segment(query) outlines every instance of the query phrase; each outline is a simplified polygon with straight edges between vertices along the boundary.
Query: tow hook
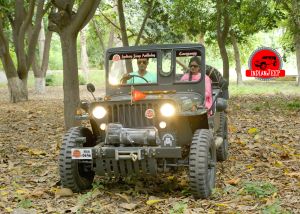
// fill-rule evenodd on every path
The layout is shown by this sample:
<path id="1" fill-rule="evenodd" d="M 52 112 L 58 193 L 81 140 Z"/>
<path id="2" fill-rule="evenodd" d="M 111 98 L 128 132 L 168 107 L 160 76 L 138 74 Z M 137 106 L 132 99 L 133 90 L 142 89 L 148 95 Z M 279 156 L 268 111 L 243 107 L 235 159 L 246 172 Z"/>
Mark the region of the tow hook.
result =
<path id="1" fill-rule="evenodd" d="M 138 157 L 137 154 L 131 153 L 130 152 L 130 157 L 131 157 L 133 162 L 135 162 L 136 161 Z"/>

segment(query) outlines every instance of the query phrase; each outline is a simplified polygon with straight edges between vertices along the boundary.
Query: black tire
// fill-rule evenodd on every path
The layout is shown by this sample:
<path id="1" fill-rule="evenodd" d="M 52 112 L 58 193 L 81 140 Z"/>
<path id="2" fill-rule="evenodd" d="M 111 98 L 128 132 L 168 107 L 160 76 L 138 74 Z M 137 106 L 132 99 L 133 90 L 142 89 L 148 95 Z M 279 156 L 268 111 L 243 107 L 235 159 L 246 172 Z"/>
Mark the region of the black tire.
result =
<path id="1" fill-rule="evenodd" d="M 200 129 L 195 131 L 190 149 L 189 160 L 189 167 L 190 187 L 193 194 L 195 198 L 201 198 L 203 199 L 209 197 L 215 185 L 216 169 L 216 150 L 215 145 L 211 131 L 207 129 Z"/>
<path id="2" fill-rule="evenodd" d="M 227 120 L 227 116 L 225 112 L 221 112 L 220 115 L 220 127 L 217 132 L 217 136 L 224 138 L 221 146 L 217 148 L 217 161 L 223 161 L 227 160 L 228 156 L 228 131 Z"/>
<path id="3" fill-rule="evenodd" d="M 87 128 L 83 127 L 73 127 L 68 130 L 63 139 L 63 142 L 59 158 L 59 168 L 62 186 L 70 189 L 74 192 L 80 192 L 86 189 L 90 188 L 94 178 L 95 173 L 91 169 L 91 165 L 83 163 L 79 163 L 78 160 L 72 160 L 71 155 L 71 149 L 78 146 L 75 141 L 77 137 L 86 137 L 86 142 L 82 147 L 92 146 L 96 145 L 93 139 L 93 135 L 91 131 Z"/>

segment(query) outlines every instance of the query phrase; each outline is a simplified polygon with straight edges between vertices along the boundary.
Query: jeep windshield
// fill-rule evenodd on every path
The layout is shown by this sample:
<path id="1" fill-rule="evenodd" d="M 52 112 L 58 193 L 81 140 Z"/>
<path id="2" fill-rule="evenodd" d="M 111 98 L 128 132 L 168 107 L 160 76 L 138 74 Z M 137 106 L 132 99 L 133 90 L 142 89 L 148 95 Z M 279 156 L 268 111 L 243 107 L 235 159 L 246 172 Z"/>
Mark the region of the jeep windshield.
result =
<path id="1" fill-rule="evenodd" d="M 166 45 L 152 45 L 142 46 L 120 47 L 108 49 L 106 52 L 105 68 L 106 72 L 106 93 L 110 95 L 130 94 L 133 85 L 134 89 L 144 91 L 166 91 L 189 92 L 204 94 L 205 85 L 204 81 L 201 81 L 205 75 L 205 50 L 203 46 L 196 44 L 168 44 Z M 191 60 L 195 58 L 198 60 Z"/>
<path id="2" fill-rule="evenodd" d="M 114 53 L 109 56 L 109 69 L 108 76 L 110 85 L 120 85 L 153 84 L 157 84 L 157 52 L 153 51 L 144 52 L 140 52 L 134 51 L 136 52 L 130 52 Z"/>

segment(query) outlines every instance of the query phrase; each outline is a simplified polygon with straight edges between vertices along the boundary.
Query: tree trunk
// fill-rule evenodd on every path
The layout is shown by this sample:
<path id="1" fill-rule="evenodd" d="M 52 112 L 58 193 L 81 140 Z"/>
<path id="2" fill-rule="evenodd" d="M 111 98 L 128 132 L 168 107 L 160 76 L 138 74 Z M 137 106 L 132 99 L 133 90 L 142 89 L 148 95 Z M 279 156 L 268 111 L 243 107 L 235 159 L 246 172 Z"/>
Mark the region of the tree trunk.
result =
<path id="1" fill-rule="evenodd" d="M 59 33 L 61 44 L 63 60 L 63 79 L 64 101 L 64 112 L 65 128 L 68 129 L 74 126 L 77 126 L 81 123 L 74 117 L 76 109 L 78 106 L 80 101 L 79 92 L 78 67 L 76 39 L 80 31 L 90 20 L 98 7 L 100 0 L 95 0 L 81 1 L 81 3 L 78 7 L 77 13 L 73 13 L 74 0 L 58 0 L 50 2 L 59 10 L 57 11 L 52 11 L 49 16 L 50 23 L 48 29 Z"/>
<path id="2" fill-rule="evenodd" d="M 86 40 L 86 30 L 84 29 L 82 29 L 80 33 L 81 47 L 81 66 L 84 77 L 87 82 L 89 79 L 89 68 L 88 66 L 89 62 L 87 53 Z"/>
<path id="3" fill-rule="evenodd" d="M 233 32 L 230 33 L 231 41 L 233 46 L 234 52 L 235 63 L 236 67 L 235 68 L 237 76 L 237 85 L 243 84 L 242 83 L 242 76 L 241 69 L 240 54 L 237 41 L 235 35 L 235 33 Z"/>
<path id="4" fill-rule="evenodd" d="M 117 2 L 117 6 L 119 18 L 120 27 L 121 31 L 121 35 L 122 39 L 123 47 L 125 47 L 129 46 L 128 37 L 126 29 L 127 29 L 126 26 L 124 13 L 123 6 L 123 0 L 118 0 Z M 126 61 L 126 67 L 127 73 L 129 73 L 133 71 L 133 69 L 131 61 L 127 60 Z"/>
<path id="5" fill-rule="evenodd" d="M 25 94 L 27 90 L 23 91 L 23 88 L 20 80 L 17 73 L 16 68 L 9 52 L 9 45 L 7 40 L 4 36 L 1 19 L 0 22 L 0 56 L 5 73 L 6 76 L 8 81 L 9 97 L 10 102 L 11 102 L 15 103 L 20 101 L 24 101 L 28 99 L 28 94 Z"/>
<path id="6" fill-rule="evenodd" d="M 79 98 L 79 90 L 78 69 L 77 56 L 76 35 L 71 35 L 67 32 L 65 32 L 60 35 L 61 41 L 63 61 L 63 74 L 64 78 L 63 79 L 64 101 L 64 108 L 65 128 L 68 129 L 72 127 L 81 124 L 74 118 L 76 108 L 78 107 L 80 99 Z"/>
<path id="7" fill-rule="evenodd" d="M 44 94 L 46 91 L 46 83 L 45 79 L 47 70 L 48 69 L 49 55 L 50 48 L 52 35 L 52 32 L 48 31 L 47 32 L 45 37 L 44 28 L 41 28 L 41 32 L 43 32 L 44 33 L 40 33 L 39 44 L 39 57 L 35 57 L 33 62 L 32 67 L 34 73 L 35 81 L 35 92 L 38 94 Z"/>
<path id="8" fill-rule="evenodd" d="M 220 41 L 218 38 L 218 43 L 220 51 L 221 56 L 223 63 L 223 76 L 229 83 L 229 61 L 227 52 L 225 42 L 226 44 L 226 41 L 222 39 Z"/>
<path id="9" fill-rule="evenodd" d="M 22 101 L 22 96 L 20 84 L 20 79 L 17 77 L 11 77 L 13 78 L 8 78 L 8 86 L 9 98 L 10 102 L 14 103 Z"/>
<path id="10" fill-rule="evenodd" d="M 106 47 L 105 46 L 103 39 L 103 35 L 101 31 L 98 27 L 97 25 L 98 25 L 96 21 L 94 20 L 92 20 L 92 25 L 96 33 L 99 40 L 101 49 L 105 52 Z"/>
<path id="11" fill-rule="evenodd" d="M 41 27 L 38 40 L 39 52 L 39 61 L 41 62 L 43 58 L 44 49 L 45 41 L 45 31 L 43 21 L 41 23 Z"/>
<path id="12" fill-rule="evenodd" d="M 150 0 L 149 3 L 147 11 L 142 23 L 140 30 L 137 37 L 135 45 L 138 45 L 140 41 L 140 39 L 144 30 L 147 20 L 149 17 L 151 13 L 153 6 L 153 4 L 154 0 Z"/>
<path id="13" fill-rule="evenodd" d="M 226 47 L 226 41 L 228 34 L 230 22 L 229 24 L 229 17 L 228 12 L 226 6 L 227 3 L 220 0 L 217 0 L 217 38 L 218 44 L 220 51 L 221 56 L 223 63 L 223 76 L 228 82 L 229 84 L 229 61 L 227 52 Z M 222 24 L 222 16 L 224 20 Z"/>
<path id="14" fill-rule="evenodd" d="M 198 40 L 199 44 L 206 46 L 205 45 L 205 38 L 204 40 L 205 33 L 200 33 L 198 37 Z"/>
<path id="15" fill-rule="evenodd" d="M 297 33 L 294 35 L 295 41 L 296 56 L 297 66 L 298 76 L 298 80 L 297 84 L 300 88 L 300 33 L 295 32 Z"/>
<path id="16" fill-rule="evenodd" d="M 41 64 L 37 61 L 40 61 L 40 58 L 36 55 L 33 61 L 32 65 L 32 69 L 34 74 L 35 80 L 35 93 L 40 94 L 46 93 L 45 92 L 45 86 L 44 87 L 43 83 L 45 84 L 45 78 L 43 78 L 39 64 Z"/>
<path id="17" fill-rule="evenodd" d="M 112 48 L 114 45 L 114 38 L 115 36 L 114 29 L 111 29 L 110 34 L 109 32 L 109 37 L 108 44 L 107 48 Z"/>

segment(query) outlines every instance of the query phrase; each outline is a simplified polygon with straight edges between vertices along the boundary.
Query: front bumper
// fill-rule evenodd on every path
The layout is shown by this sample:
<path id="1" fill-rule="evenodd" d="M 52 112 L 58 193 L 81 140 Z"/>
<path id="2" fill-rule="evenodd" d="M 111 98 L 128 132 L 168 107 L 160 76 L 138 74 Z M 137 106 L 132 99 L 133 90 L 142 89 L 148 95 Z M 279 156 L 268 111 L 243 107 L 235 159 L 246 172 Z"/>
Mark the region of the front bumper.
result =
<path id="1" fill-rule="evenodd" d="M 118 176 L 125 176 L 133 174 L 146 174 L 157 175 L 157 161 L 160 159 L 178 159 L 182 157 L 181 152 L 181 147 L 112 147 L 96 145 L 95 147 L 73 148 L 72 151 L 86 151 L 90 150 L 92 155 L 89 159 L 77 158 L 72 158 L 73 160 L 76 159 L 80 162 L 90 165 L 97 175 L 113 177 Z"/>

